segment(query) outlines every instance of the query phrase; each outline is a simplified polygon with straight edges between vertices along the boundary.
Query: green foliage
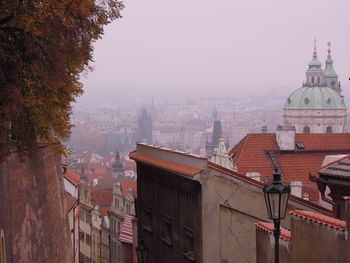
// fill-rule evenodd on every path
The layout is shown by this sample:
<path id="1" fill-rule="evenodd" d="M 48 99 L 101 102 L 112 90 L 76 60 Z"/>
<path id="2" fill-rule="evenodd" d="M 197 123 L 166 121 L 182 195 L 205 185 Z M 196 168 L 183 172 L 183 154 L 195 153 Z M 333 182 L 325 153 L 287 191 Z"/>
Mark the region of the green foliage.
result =
<path id="1" fill-rule="evenodd" d="M 34 146 L 39 141 L 54 143 L 59 142 L 70 133 L 71 126 L 69 122 L 71 111 L 71 102 L 74 102 L 76 97 L 82 94 L 82 85 L 79 81 L 79 74 L 90 69 L 89 64 L 92 60 L 93 48 L 92 43 L 103 36 L 103 27 L 115 19 L 120 18 L 123 7 L 123 3 L 113 0 L 10 0 L 0 1 L 0 144 L 6 144 L 12 139 L 19 149 L 28 149 Z"/>

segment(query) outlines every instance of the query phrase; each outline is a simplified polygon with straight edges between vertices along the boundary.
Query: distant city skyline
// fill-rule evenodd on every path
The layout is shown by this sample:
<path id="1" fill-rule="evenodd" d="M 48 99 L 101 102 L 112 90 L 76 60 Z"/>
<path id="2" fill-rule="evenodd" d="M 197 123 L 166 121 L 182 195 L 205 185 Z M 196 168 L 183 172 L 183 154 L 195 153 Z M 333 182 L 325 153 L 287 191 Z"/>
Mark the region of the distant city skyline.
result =
<path id="1" fill-rule="evenodd" d="M 339 75 L 345 94 L 349 87 L 350 37 L 347 33 L 347 27 L 350 23 L 348 13 L 350 2 L 345 0 L 335 2 L 320 0 L 300 1 L 275 0 L 261 1 L 229 1 L 225 0 L 215 4 L 211 1 L 201 0 L 188 1 L 180 0 L 175 2 L 155 0 L 144 2 L 125 1 L 124 17 L 108 26 L 102 39 L 96 42 L 93 67 L 96 69 L 82 77 L 86 92 L 78 101 L 91 100 L 100 97 L 112 97 L 120 94 L 140 96 L 154 94 L 166 95 L 172 93 L 176 94 L 176 90 L 193 95 L 206 93 L 210 94 L 231 93 L 247 94 L 277 92 L 288 94 L 301 85 L 304 79 L 304 73 L 312 56 L 314 37 L 318 40 L 317 47 L 319 59 L 324 65 L 327 54 L 327 41 L 332 42 L 332 52 L 335 69 Z"/>

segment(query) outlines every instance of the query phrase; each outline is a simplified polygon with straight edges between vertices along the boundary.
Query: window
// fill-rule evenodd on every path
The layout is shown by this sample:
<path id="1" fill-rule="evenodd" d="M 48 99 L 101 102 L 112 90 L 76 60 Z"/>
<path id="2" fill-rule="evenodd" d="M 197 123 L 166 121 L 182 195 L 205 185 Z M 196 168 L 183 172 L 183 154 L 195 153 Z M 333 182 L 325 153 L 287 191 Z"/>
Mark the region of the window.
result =
<path id="1" fill-rule="evenodd" d="M 130 210 L 130 204 L 126 204 L 126 211 L 127 209 L 126 213 L 129 214 L 130 214 L 131 210 L 130 212 L 131 208 Z"/>
<path id="2" fill-rule="evenodd" d="M 88 234 L 86 234 L 86 244 L 91 245 L 91 236 Z"/>
<path id="3" fill-rule="evenodd" d="M 84 232 L 80 231 L 79 234 L 79 240 L 83 242 L 84 242 Z"/>
<path id="4" fill-rule="evenodd" d="M 312 81 L 311 81 L 313 85 L 314 81 L 314 77 L 312 75 Z"/>
<path id="5" fill-rule="evenodd" d="M 186 259 L 190 262 L 195 262 L 194 245 L 194 235 L 193 231 L 189 228 L 185 226 L 184 227 L 183 243 L 184 245 L 183 250 L 183 254 Z"/>
<path id="6" fill-rule="evenodd" d="M 162 216 L 161 227 L 161 238 L 164 243 L 170 246 L 172 246 L 172 223 L 170 217 L 169 217 L 165 215 Z"/>
<path id="7" fill-rule="evenodd" d="M 143 228 L 148 231 L 151 232 L 152 232 L 152 209 L 148 207 L 144 207 L 143 220 Z"/>
<path id="8" fill-rule="evenodd" d="M 90 224 L 91 222 L 91 217 L 90 213 L 86 212 L 85 211 L 86 219 L 85 221 Z"/>
<path id="9" fill-rule="evenodd" d="M 300 149 L 304 149 L 305 146 L 304 145 L 302 142 L 298 142 L 298 141 L 295 143 L 299 150 Z"/>
<path id="10" fill-rule="evenodd" d="M 333 133 L 332 132 L 332 126 L 328 126 L 326 129 L 326 133 L 329 134 Z"/>
<path id="11" fill-rule="evenodd" d="M 306 126 L 304 126 L 303 131 L 304 134 L 310 134 L 310 127 Z"/>

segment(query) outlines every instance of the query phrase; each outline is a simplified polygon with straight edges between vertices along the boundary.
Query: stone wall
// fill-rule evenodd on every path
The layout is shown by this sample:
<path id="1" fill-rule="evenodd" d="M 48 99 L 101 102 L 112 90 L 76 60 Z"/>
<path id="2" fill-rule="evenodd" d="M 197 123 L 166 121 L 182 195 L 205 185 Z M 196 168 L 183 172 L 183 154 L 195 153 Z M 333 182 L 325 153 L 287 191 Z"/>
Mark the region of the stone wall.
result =
<path id="1" fill-rule="evenodd" d="M 68 224 L 68 220 L 64 200 L 64 196 L 63 179 L 61 171 L 61 162 L 58 154 L 53 151 L 51 147 L 47 146 L 43 146 L 30 153 L 20 153 L 14 152 L 0 158 L 0 226 L 4 231 L 6 244 L 7 262 L 15 263 L 20 262 L 34 263 L 48 262 L 53 263 L 72 262 L 72 252 Z"/>

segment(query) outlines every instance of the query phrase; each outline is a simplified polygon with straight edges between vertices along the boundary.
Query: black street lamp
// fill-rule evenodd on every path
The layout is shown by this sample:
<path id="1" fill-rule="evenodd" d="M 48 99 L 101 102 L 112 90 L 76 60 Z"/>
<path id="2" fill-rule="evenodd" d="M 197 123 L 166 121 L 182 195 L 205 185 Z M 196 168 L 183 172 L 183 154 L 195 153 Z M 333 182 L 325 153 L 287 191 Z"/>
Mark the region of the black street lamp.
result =
<path id="1" fill-rule="evenodd" d="M 148 253 L 149 252 L 147 247 L 145 246 L 144 241 L 143 239 L 140 239 L 138 245 L 138 247 L 136 247 L 137 256 L 138 260 L 138 263 L 147 263 Z"/>
<path id="2" fill-rule="evenodd" d="M 288 201 L 288 197 L 290 193 L 290 186 L 283 186 L 281 179 L 281 174 L 276 167 L 275 173 L 273 175 L 273 179 L 272 184 L 266 185 L 263 189 L 267 210 L 268 215 L 269 219 L 272 219 L 274 223 L 274 231 L 273 231 L 275 239 L 275 263 L 279 263 L 279 247 L 280 225 L 280 221 L 285 218 L 286 210 Z"/>

